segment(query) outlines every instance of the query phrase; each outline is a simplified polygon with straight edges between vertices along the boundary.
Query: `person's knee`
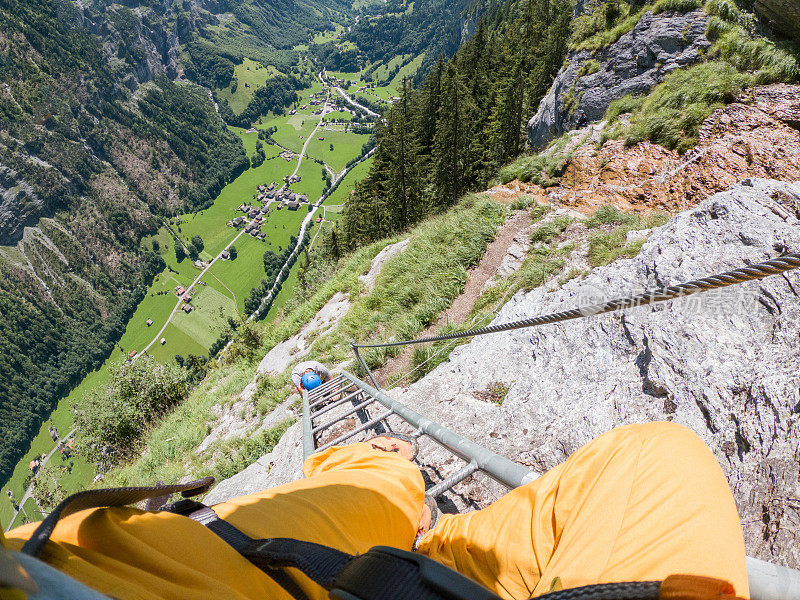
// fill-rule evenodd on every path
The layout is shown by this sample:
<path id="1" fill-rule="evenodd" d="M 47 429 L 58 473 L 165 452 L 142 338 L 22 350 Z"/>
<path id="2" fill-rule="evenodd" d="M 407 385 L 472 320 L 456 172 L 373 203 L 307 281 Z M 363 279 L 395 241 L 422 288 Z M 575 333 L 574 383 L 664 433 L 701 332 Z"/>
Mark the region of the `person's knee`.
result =
<path id="1" fill-rule="evenodd" d="M 704 441 L 693 431 L 687 427 L 673 422 L 651 422 L 651 423 L 632 425 L 629 433 L 636 437 L 640 445 L 639 454 L 641 462 L 652 472 L 661 472 L 665 475 L 670 474 L 674 476 L 680 475 L 681 479 L 686 482 L 692 481 L 697 485 L 710 484 L 712 479 L 727 487 L 727 482 L 716 458 Z"/>
<path id="2" fill-rule="evenodd" d="M 655 421 L 653 422 L 631 425 L 632 430 L 643 440 L 650 443 L 670 445 L 688 443 L 703 443 L 700 437 L 693 431 L 687 427 L 674 422 L 664 421 Z"/>
<path id="3" fill-rule="evenodd" d="M 651 447 L 674 447 L 689 444 L 689 445 L 704 444 L 700 437 L 690 429 L 677 423 L 665 421 L 656 421 L 645 423 L 633 424 L 617 427 L 597 438 L 613 443 L 623 443 L 633 439 Z"/>
<path id="4" fill-rule="evenodd" d="M 710 453 L 705 443 L 694 431 L 687 427 L 673 422 L 661 421 L 633 425 L 634 431 L 647 451 L 662 453 L 666 456 L 680 454 L 688 452 L 694 455 L 700 449 L 706 453 Z"/>
<path id="5" fill-rule="evenodd" d="M 653 464 L 662 463 L 666 466 L 693 464 L 698 470 L 702 467 L 719 469 L 718 463 L 702 439 L 692 430 L 675 422 L 656 421 L 647 423 L 627 425 L 613 429 L 594 440 L 590 446 L 598 442 L 610 452 L 621 454 L 633 453 L 638 456 L 647 456 Z"/>

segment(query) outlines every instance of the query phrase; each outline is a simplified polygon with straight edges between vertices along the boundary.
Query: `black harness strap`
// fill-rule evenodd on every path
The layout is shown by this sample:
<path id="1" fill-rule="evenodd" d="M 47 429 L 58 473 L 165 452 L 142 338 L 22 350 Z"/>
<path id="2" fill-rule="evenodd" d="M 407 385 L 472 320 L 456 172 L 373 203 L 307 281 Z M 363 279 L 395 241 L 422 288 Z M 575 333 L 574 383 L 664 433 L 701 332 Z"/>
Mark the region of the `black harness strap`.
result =
<path id="1" fill-rule="evenodd" d="M 161 496 L 179 493 L 186 498 L 200 494 L 209 490 L 214 481 L 214 477 L 207 477 L 202 479 L 182 484 L 138 487 L 113 488 L 98 490 L 87 490 L 71 495 L 57 505 L 55 509 L 43 520 L 31 536 L 22 547 L 22 552 L 37 558 L 50 537 L 59 519 L 84 509 L 103 507 L 116 507 L 125 506 Z"/>
<path id="2" fill-rule="evenodd" d="M 293 567 L 298 569 L 311 579 L 324 588 L 330 590 L 334 585 L 337 578 L 347 564 L 356 558 L 352 555 L 345 553 L 333 548 L 310 542 L 289 538 L 272 538 L 270 539 L 254 540 L 242 553 L 247 559 L 260 568 Z"/>
<path id="3" fill-rule="evenodd" d="M 265 564 L 257 564 L 244 552 L 257 541 L 218 516 L 213 509 L 199 502 L 189 499 L 184 499 L 170 505 L 165 506 L 163 510 L 186 516 L 202 524 L 214 533 L 271 578 L 296 600 L 308 600 L 308 597 L 288 573 L 279 568 L 283 565 Z"/>

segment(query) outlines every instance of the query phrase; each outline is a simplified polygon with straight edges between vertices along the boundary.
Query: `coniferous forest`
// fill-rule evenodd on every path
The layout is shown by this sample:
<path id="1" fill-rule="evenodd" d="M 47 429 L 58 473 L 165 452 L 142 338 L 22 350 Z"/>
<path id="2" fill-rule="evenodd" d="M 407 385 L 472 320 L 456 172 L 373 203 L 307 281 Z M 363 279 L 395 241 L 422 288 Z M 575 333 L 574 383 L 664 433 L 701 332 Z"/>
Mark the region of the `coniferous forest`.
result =
<path id="1" fill-rule="evenodd" d="M 461 195 L 472 190 L 483 189 L 500 167 L 523 150 L 525 137 L 525 123 L 547 91 L 566 54 L 572 5 L 568 0 L 518 0 L 505 3 L 484 16 L 473 35 L 447 63 L 440 59 L 432 68 L 419 88 L 413 90 L 409 81 L 404 82 L 400 100 L 390 108 L 376 133 L 378 142 L 373 167 L 348 202 L 337 232 L 328 242 L 337 254 L 401 230 L 427 216 L 452 206 Z"/>
<path id="2" fill-rule="evenodd" d="M 215 113 L 205 90 L 158 75 L 134 96 L 128 87 L 146 59 L 133 27 L 142 26 L 125 6 L 95 13 L 87 6 L 84 13 L 66 0 L 10 0 L 0 4 L 0 30 L 15 42 L 0 48 L 0 190 L 13 193 L 0 208 L 0 242 L 9 248 L 0 264 L 0 374 L 0 479 L 6 479 L 45 417 L 65 394 L 110 353 L 149 283 L 164 266 L 161 256 L 140 247 L 141 238 L 156 231 L 162 218 L 178 211 L 207 207 L 226 183 L 250 165 L 241 142 Z M 106 61 L 102 43 L 85 25 L 85 19 L 94 16 L 119 30 L 116 62 Z"/>

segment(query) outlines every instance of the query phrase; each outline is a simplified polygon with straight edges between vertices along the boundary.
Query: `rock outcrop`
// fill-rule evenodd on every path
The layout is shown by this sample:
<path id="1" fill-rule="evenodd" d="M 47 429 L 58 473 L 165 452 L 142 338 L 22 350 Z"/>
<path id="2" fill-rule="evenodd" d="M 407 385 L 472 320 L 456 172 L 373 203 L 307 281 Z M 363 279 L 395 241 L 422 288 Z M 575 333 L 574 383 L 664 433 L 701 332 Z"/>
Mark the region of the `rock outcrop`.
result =
<path id="1" fill-rule="evenodd" d="M 220 22 L 213 11 L 220 11 L 220 6 L 200 0 L 191 0 L 180 3 L 170 0 L 165 0 L 157 6 L 150 7 L 140 2 L 125 2 L 100 10 L 93 3 L 75 3 L 80 11 L 80 24 L 102 40 L 107 60 L 112 64 L 123 65 L 122 58 L 129 64 L 123 67 L 127 72 L 123 78 L 124 84 L 132 90 L 158 76 L 165 76 L 171 79 L 178 77 L 181 71 L 180 58 L 180 44 L 188 41 L 193 33 L 208 25 L 216 25 Z"/>
<path id="2" fill-rule="evenodd" d="M 589 122 L 601 119 L 612 101 L 628 94 L 645 94 L 670 72 L 698 61 L 710 43 L 704 34 L 708 17 L 704 11 L 698 10 L 687 13 L 645 13 L 635 27 L 616 41 L 592 55 L 587 51 L 571 52 L 568 56 L 568 63 L 557 76 L 547 95 L 542 99 L 537 112 L 528 123 L 529 139 L 533 150 L 542 149 L 550 141 L 576 125 L 582 113 Z"/>
<path id="3" fill-rule="evenodd" d="M 745 92 L 739 100 L 713 112 L 701 126 L 698 144 L 684 156 L 655 144 L 644 142 L 628 148 L 621 139 L 607 142 L 597 151 L 603 122 L 567 133 L 571 138 L 560 152 L 568 158 L 560 184 L 546 189 L 536 185 L 516 182 L 493 189 L 491 193 L 504 202 L 514 194 L 526 193 L 545 203 L 555 203 L 588 212 L 608 203 L 625 210 L 659 210 L 673 212 L 684 210 L 746 178 L 753 177 L 793 181 L 800 180 L 800 86 L 777 84 L 757 87 Z"/>
<path id="4" fill-rule="evenodd" d="M 26 225 L 35 224 L 39 217 L 46 212 L 47 208 L 44 202 L 27 182 L 19 176 L 18 172 L 4 165 L 0 165 L 0 243 L 6 243 L 17 240 L 22 237 L 23 229 Z M 7 230 L 15 233 L 13 237 L 4 235 Z"/>
<path id="5" fill-rule="evenodd" d="M 508 457 L 542 472 L 563 461 L 569 454 L 598 435 L 620 425 L 657 420 L 675 421 L 692 429 L 708 444 L 726 473 L 739 508 L 749 555 L 797 567 L 800 562 L 800 476 L 797 466 L 800 456 L 800 275 L 797 271 L 677 301 L 548 326 L 481 337 L 454 351 L 449 360 L 419 382 L 393 395 L 403 403 Z M 584 280 L 572 280 L 552 292 L 543 287 L 517 295 L 502 308 L 495 322 L 505 322 L 700 277 L 800 249 L 800 186 L 765 180 L 747 180 L 726 192 L 717 194 L 653 232 L 637 257 L 594 269 Z M 468 505 L 482 506 L 502 491 L 477 478 L 457 489 Z M 497 381 L 511 386 L 501 405 L 478 399 Z M 460 465 L 438 465 L 438 470 L 446 475 Z"/>

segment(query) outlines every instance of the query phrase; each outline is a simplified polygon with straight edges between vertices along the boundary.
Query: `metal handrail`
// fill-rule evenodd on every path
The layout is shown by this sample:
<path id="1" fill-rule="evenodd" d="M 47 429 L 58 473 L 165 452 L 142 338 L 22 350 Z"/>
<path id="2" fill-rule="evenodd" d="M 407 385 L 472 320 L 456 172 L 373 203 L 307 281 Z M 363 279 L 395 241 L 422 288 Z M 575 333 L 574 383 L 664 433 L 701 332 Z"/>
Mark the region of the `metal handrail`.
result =
<path id="1" fill-rule="evenodd" d="M 316 449 L 307 392 L 303 391 L 303 449 L 306 457 L 318 450 L 323 450 L 346 440 L 360 432 L 373 428 L 390 415 L 396 415 L 416 429 L 419 435 L 426 435 L 453 454 L 464 460 L 468 464 L 425 492 L 430 496 L 436 497 L 479 470 L 512 490 L 537 478 L 537 474 L 510 460 L 494 453 L 448 429 L 393 399 L 384 392 L 362 381 L 347 371 L 342 371 L 343 381 L 349 380 L 346 386 L 355 385 L 366 397 L 370 397 L 389 410 L 374 418 L 364 422 L 360 426 Z M 800 600 L 800 571 L 750 557 L 746 557 L 751 600 Z M 335 418 L 330 424 L 337 422 Z"/>
<path id="2" fill-rule="evenodd" d="M 383 392 L 359 380 L 351 374 L 343 370 L 343 374 L 365 393 L 375 398 L 381 404 L 390 409 L 417 430 L 427 435 L 440 445 L 469 463 L 475 463 L 479 469 L 500 483 L 511 489 L 518 487 L 536 479 L 538 475 L 524 467 L 481 446 L 465 438 L 398 402 Z"/>

